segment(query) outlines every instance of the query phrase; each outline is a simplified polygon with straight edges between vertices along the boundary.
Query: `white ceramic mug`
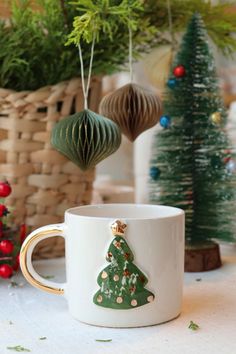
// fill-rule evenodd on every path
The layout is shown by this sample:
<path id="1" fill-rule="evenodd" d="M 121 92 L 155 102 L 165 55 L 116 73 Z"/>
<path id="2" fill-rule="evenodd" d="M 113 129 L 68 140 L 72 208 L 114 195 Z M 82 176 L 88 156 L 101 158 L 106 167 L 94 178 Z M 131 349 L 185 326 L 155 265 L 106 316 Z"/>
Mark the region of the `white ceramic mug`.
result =
<path id="1" fill-rule="evenodd" d="M 69 305 L 69 310 L 73 317 L 85 323 L 101 326 L 116 327 L 134 327 L 158 324 L 172 319 L 178 316 L 181 310 L 184 263 L 184 212 L 180 209 L 166 206 L 125 204 L 106 204 L 100 205 L 83 206 L 70 209 L 65 212 L 65 223 L 46 226 L 32 232 L 23 243 L 20 256 L 21 269 L 26 279 L 34 286 L 51 293 L 65 295 Z M 46 280 L 36 273 L 32 265 L 31 258 L 33 250 L 39 241 L 53 236 L 61 236 L 65 238 L 66 256 L 66 269 L 67 283 L 59 284 Z"/>

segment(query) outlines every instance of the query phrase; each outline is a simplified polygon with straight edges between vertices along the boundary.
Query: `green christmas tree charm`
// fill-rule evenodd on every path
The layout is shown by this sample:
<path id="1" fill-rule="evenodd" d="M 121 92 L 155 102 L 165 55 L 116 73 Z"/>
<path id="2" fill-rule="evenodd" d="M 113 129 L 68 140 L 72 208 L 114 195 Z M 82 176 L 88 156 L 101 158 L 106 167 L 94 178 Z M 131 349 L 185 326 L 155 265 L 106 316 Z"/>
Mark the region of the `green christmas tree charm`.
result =
<path id="1" fill-rule="evenodd" d="M 148 281 L 147 277 L 143 274 L 133 262 L 134 258 L 133 254 L 124 238 L 124 235 L 127 225 L 120 220 L 116 220 L 111 227 L 113 235 L 115 236 L 111 243 L 107 253 L 106 260 L 111 264 L 101 271 L 97 280 L 100 288 L 94 296 L 93 300 L 95 304 L 104 307 L 115 309 L 131 309 L 153 302 L 155 295 L 145 288 Z"/>
<path id="2" fill-rule="evenodd" d="M 163 204 L 182 208 L 186 214 L 186 249 L 192 254 L 185 259 L 185 269 L 191 271 L 209 270 L 220 266 L 218 246 L 211 241 L 217 239 L 232 241 L 235 236 L 235 176 L 232 172 L 229 163 L 232 159 L 229 142 L 225 131 L 226 115 L 219 92 L 213 57 L 209 48 L 205 27 L 199 14 L 194 14 L 190 22 L 175 61 L 175 66 L 168 81 L 164 103 L 164 116 L 160 118 L 161 131 L 156 134 L 152 153 L 150 175 L 150 199 L 152 203 Z M 194 264 L 190 264 L 193 260 Z"/>

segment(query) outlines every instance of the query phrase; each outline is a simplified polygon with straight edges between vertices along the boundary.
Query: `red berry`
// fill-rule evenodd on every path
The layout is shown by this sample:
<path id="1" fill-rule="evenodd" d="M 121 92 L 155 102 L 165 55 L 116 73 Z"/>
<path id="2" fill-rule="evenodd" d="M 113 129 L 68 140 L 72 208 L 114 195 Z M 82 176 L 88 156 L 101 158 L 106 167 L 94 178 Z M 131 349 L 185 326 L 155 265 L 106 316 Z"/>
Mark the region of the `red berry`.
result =
<path id="1" fill-rule="evenodd" d="M 16 261 L 19 265 L 20 263 L 20 253 L 18 253 L 16 257 Z"/>
<path id="2" fill-rule="evenodd" d="M 13 268 L 13 269 L 15 272 L 18 271 L 19 267 L 19 264 L 17 263 L 15 263 L 12 268 Z"/>
<path id="3" fill-rule="evenodd" d="M 5 278 L 10 278 L 12 276 L 13 272 L 13 270 L 11 266 L 7 264 L 4 264 L 0 265 L 0 277 Z"/>
<path id="4" fill-rule="evenodd" d="M 1 204 L 0 205 L 0 217 L 7 215 L 9 212 L 5 205 Z"/>
<path id="5" fill-rule="evenodd" d="M 0 223 L 0 238 L 3 237 L 3 224 L 1 220 Z"/>
<path id="6" fill-rule="evenodd" d="M 15 259 L 15 262 L 13 266 L 13 270 L 17 271 L 19 267 L 20 259 L 20 254 L 18 254 Z"/>
<path id="7" fill-rule="evenodd" d="M 24 224 L 23 223 L 20 227 L 20 238 L 22 244 L 23 242 L 26 237 L 26 225 Z"/>
<path id="8" fill-rule="evenodd" d="M 12 252 L 14 248 L 14 244 L 9 240 L 2 240 L 0 243 L 0 251 L 4 254 L 8 254 L 12 253 Z"/>
<path id="9" fill-rule="evenodd" d="M 10 195 L 12 190 L 11 187 L 8 182 L 0 182 L 0 197 L 4 197 L 4 198 Z"/>
<path id="10" fill-rule="evenodd" d="M 173 69 L 173 73 L 175 77 L 180 78 L 184 76 L 186 72 L 185 67 L 183 65 L 179 65 L 177 66 Z"/>

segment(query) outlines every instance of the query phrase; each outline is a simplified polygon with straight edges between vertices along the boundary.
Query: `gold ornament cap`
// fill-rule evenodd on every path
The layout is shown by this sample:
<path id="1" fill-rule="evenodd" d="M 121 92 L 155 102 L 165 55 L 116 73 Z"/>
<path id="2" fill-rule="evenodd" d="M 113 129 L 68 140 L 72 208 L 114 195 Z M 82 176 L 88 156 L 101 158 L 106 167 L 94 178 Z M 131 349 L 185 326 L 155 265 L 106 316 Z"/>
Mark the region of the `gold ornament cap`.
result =
<path id="1" fill-rule="evenodd" d="M 211 118 L 212 122 L 216 124 L 220 124 L 222 120 L 222 117 L 220 112 L 215 112 L 211 114 Z"/>
<path id="2" fill-rule="evenodd" d="M 127 224 L 126 224 L 120 220 L 115 220 L 111 225 L 112 234 L 115 235 L 119 235 L 123 236 L 125 233 L 125 229 L 127 228 Z"/>

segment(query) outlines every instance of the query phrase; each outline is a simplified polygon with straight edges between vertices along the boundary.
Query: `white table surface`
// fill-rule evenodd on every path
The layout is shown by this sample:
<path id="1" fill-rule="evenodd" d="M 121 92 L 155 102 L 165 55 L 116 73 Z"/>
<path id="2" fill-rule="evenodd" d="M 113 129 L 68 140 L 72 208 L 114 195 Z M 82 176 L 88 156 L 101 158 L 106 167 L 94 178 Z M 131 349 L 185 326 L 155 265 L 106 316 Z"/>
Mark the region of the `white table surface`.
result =
<path id="1" fill-rule="evenodd" d="M 67 310 L 66 300 L 62 297 L 42 292 L 27 284 L 21 276 L 15 276 L 13 280 L 22 285 L 15 288 L 10 285 L 10 281 L 0 280 L 0 354 L 10 354 L 15 352 L 7 349 L 8 346 L 20 345 L 31 350 L 32 353 L 43 354 L 204 354 L 236 354 L 236 247 L 233 253 L 229 247 L 224 247 L 223 258 L 224 263 L 221 269 L 203 273 L 186 273 L 185 278 L 183 308 L 181 316 L 174 320 L 164 324 L 145 328 L 121 329 L 101 328 L 83 324 L 71 318 Z M 53 280 L 58 281 L 64 280 L 64 259 L 53 260 L 37 262 L 37 270 L 42 274 L 56 276 Z M 196 332 L 187 328 L 191 319 L 201 327 Z M 108 343 L 97 342 L 96 339 L 113 339 Z M 47 340 L 39 340 L 40 337 L 47 337 Z M 199 277 L 202 281 L 196 281 Z"/>

